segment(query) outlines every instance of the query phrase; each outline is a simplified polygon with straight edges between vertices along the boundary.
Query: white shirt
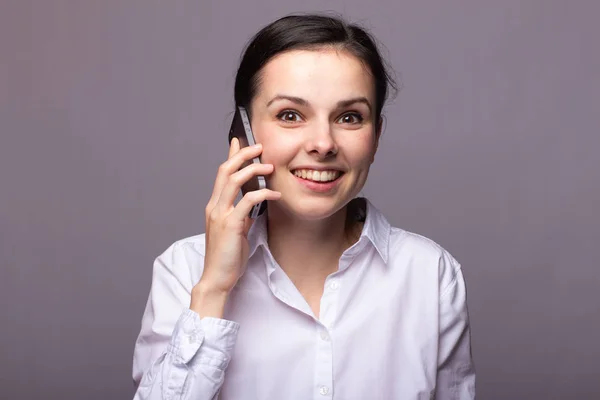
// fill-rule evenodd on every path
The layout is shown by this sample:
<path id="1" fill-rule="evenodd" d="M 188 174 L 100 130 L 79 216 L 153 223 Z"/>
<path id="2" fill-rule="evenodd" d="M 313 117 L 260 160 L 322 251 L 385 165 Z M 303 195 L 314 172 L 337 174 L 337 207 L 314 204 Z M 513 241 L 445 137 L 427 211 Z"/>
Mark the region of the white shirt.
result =
<path id="1" fill-rule="evenodd" d="M 267 242 L 266 219 L 264 215 L 257 219 L 249 232 L 250 254 L 247 269 L 230 295 L 223 319 L 203 318 L 189 309 L 191 291 L 202 275 L 205 247 L 205 235 L 198 235 L 175 242 L 154 263 L 152 285 L 134 352 L 133 377 L 138 387 L 134 399 L 255 400 L 367 400 L 474 399 L 475 374 L 472 362 L 465 285 L 460 265 L 448 252 L 429 239 L 392 226 L 372 204 L 367 202 L 367 213 L 360 240 L 341 255 L 338 271 L 327 277 L 320 305 L 320 317 L 316 318 L 305 300 L 271 255 Z"/>

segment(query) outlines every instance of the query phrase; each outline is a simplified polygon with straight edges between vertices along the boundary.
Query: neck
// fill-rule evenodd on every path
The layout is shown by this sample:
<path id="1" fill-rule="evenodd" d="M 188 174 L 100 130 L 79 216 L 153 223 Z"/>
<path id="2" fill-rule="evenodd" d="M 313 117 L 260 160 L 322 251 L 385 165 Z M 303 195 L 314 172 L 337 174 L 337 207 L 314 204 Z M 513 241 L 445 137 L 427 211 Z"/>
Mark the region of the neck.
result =
<path id="1" fill-rule="evenodd" d="M 353 231 L 347 226 L 346 217 L 347 207 L 343 208 L 328 218 L 321 220 L 299 220 L 288 214 L 279 208 L 269 206 L 268 215 L 268 243 L 274 258 L 294 283 L 301 284 L 309 280 L 322 280 L 330 274 L 337 271 L 340 255 L 357 240 L 347 233 Z"/>

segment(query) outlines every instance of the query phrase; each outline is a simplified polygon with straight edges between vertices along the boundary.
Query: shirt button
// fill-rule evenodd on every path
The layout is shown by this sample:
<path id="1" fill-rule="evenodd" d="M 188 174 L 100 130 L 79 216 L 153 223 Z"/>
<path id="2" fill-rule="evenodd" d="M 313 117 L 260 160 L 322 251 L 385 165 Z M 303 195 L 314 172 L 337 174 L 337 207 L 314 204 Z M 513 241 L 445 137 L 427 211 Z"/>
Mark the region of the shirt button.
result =
<path id="1" fill-rule="evenodd" d="M 332 281 L 330 284 L 330 289 L 335 290 L 337 290 L 339 287 L 339 283 L 336 281 Z"/>
<path id="2" fill-rule="evenodd" d="M 319 389 L 319 393 L 324 396 L 328 394 L 329 392 L 329 388 L 325 386 L 321 386 Z"/>
<path id="3" fill-rule="evenodd" d="M 329 340 L 329 336 L 327 332 L 325 331 L 321 331 L 320 336 L 320 337 L 323 341 L 327 341 Z"/>

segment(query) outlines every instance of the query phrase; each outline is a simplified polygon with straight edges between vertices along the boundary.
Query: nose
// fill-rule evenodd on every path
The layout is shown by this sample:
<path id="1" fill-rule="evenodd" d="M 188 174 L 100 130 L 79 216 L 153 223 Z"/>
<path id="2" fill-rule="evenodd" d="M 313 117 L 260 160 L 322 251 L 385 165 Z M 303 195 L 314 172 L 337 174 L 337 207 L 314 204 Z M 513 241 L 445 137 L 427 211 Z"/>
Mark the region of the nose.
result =
<path id="1" fill-rule="evenodd" d="M 333 156 L 338 153 L 338 147 L 333 134 L 333 130 L 329 122 L 318 123 L 310 129 L 310 132 L 306 141 L 305 148 L 308 153 L 318 156 L 320 159 L 324 159 Z"/>

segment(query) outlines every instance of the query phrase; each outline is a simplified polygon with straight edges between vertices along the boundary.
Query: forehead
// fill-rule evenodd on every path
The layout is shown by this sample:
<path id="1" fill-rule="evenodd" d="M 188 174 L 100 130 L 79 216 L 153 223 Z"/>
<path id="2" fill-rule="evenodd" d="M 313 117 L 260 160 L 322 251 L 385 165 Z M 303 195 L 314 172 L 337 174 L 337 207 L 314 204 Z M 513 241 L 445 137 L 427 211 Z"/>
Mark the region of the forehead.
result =
<path id="1" fill-rule="evenodd" d="M 261 72 L 257 97 L 268 98 L 281 94 L 296 96 L 312 101 L 318 99 L 324 101 L 329 100 L 336 101 L 340 99 L 358 96 L 363 96 L 373 101 L 374 97 L 374 81 L 369 69 L 360 59 L 346 51 L 332 48 L 305 50 L 293 50 L 277 55 L 266 64 Z"/>

